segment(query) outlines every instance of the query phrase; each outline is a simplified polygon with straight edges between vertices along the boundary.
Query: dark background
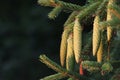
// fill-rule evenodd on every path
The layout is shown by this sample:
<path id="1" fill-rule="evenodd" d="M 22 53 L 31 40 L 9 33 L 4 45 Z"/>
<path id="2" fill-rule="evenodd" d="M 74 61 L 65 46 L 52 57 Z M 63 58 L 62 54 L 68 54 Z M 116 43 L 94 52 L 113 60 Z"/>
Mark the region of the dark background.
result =
<path id="1" fill-rule="evenodd" d="M 39 5 L 38 6 L 37 0 L 0 0 L 0 45 L 0 80 L 38 80 L 43 77 L 47 75 L 49 75 L 55 73 L 54 71 L 50 69 L 45 65 L 40 62 L 39 61 L 39 55 L 41 54 L 45 54 L 53 60 L 54 60 L 59 63 L 59 49 L 61 37 L 61 35 L 63 28 L 62 24 L 63 25 L 69 14 L 70 13 L 66 13 L 62 12 L 58 18 L 54 20 L 52 20 L 48 19 L 47 15 L 51 10 L 52 8 L 47 7 L 43 7 Z M 85 0 L 84 3 L 82 0 L 63 0 L 66 1 L 78 4 L 81 3 L 79 4 L 84 4 Z"/>

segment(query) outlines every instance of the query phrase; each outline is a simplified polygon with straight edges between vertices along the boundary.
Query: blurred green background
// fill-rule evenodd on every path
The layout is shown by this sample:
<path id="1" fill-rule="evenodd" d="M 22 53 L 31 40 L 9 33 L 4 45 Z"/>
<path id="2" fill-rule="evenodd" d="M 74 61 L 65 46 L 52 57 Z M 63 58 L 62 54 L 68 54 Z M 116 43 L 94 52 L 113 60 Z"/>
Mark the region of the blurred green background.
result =
<path id="1" fill-rule="evenodd" d="M 58 18 L 54 20 L 52 20 L 48 19 L 47 15 L 51 10 L 52 8 L 47 7 L 43 7 L 39 5 L 38 6 L 37 0 L 0 0 L 0 46 L 1 44 L 0 51 L 0 80 L 38 80 L 43 77 L 47 75 L 49 75 L 55 73 L 54 71 L 50 69 L 45 65 L 40 62 L 39 61 L 39 55 L 41 54 L 45 54 L 53 60 L 54 60 L 59 63 L 59 50 L 61 35 L 63 28 L 62 24 L 63 25 L 69 14 L 70 13 L 64 13 L 62 12 Z M 78 0 L 63 0 L 66 1 L 76 3 L 78 4 L 80 1 Z M 84 2 L 81 0 L 81 2 L 80 4 L 84 4 L 85 0 Z"/>

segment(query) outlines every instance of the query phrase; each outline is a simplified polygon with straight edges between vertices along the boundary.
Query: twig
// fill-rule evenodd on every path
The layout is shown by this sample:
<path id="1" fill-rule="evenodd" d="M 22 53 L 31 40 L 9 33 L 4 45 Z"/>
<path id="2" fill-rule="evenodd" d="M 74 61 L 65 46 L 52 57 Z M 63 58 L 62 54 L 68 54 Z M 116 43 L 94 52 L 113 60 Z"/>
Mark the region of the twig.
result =
<path id="1" fill-rule="evenodd" d="M 75 72 L 72 72 L 68 71 L 60 66 L 56 63 L 51 60 L 45 55 L 43 54 L 44 55 L 40 55 L 40 61 L 45 64 L 52 69 L 60 73 L 61 73 L 67 77 L 67 76 L 73 78 L 75 80 L 81 80 L 79 79 L 84 80 L 91 80 L 91 79 L 84 76 L 82 76 Z"/>

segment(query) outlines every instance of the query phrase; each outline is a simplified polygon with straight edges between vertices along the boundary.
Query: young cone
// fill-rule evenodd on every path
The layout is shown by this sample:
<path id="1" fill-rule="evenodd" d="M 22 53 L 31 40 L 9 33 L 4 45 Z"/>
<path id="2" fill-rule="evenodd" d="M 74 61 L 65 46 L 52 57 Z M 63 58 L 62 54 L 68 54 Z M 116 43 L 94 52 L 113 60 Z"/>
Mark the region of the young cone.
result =
<path id="1" fill-rule="evenodd" d="M 69 37 L 67 41 L 67 52 L 66 63 L 66 67 L 68 71 L 73 71 L 75 63 L 74 53 L 73 52 L 73 35 L 72 32 L 69 36 Z"/>
<path id="2" fill-rule="evenodd" d="M 101 40 L 99 48 L 97 54 L 97 62 L 101 63 L 102 61 L 103 49 L 103 45 L 102 40 Z"/>
<path id="3" fill-rule="evenodd" d="M 107 41 L 110 42 L 112 35 L 112 33 L 113 31 L 111 26 L 107 26 Z"/>
<path id="4" fill-rule="evenodd" d="M 93 40 L 92 38 L 93 42 L 93 56 L 95 56 L 98 50 L 100 43 L 101 37 L 101 33 L 100 28 L 98 23 L 100 19 L 99 20 L 99 16 L 96 16 L 94 20 L 93 29 Z"/>
<path id="5" fill-rule="evenodd" d="M 74 46 L 74 49 L 75 59 L 78 64 L 79 62 L 81 53 L 82 43 L 82 27 L 79 22 L 79 19 L 77 17 L 75 20 L 74 28 L 73 26 L 73 30 L 74 36 L 73 34 L 74 38 L 73 42 Z"/>
<path id="6" fill-rule="evenodd" d="M 65 65 L 65 61 L 67 53 L 67 41 L 69 34 L 72 29 L 71 30 L 71 26 L 67 26 L 64 30 L 62 36 L 62 38 L 60 48 L 60 60 L 61 66 L 64 66 Z"/>
<path id="7" fill-rule="evenodd" d="M 80 64 L 80 66 L 79 71 L 80 75 L 84 75 L 82 64 Z"/>
<path id="8" fill-rule="evenodd" d="M 113 31 L 111 26 L 107 26 L 107 41 L 110 42 L 112 35 L 112 33 Z M 107 21 L 112 20 L 113 15 L 112 14 L 110 9 L 111 8 L 107 8 Z M 113 4 L 115 0 L 109 0 L 108 5 L 108 7 L 112 4 Z"/>

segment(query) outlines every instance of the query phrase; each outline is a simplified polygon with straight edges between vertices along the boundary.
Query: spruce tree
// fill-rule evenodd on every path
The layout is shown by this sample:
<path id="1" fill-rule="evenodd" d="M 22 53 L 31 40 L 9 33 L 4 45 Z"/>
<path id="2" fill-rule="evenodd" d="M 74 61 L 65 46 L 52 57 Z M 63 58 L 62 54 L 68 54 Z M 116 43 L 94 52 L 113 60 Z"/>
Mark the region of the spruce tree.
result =
<path id="1" fill-rule="evenodd" d="M 53 8 L 53 10 L 47 16 L 51 19 L 56 19 L 62 11 L 71 13 L 66 21 L 63 25 L 64 27 L 61 39 L 60 52 L 60 61 L 61 65 L 55 62 L 50 59 L 44 54 L 40 55 L 39 60 L 50 68 L 56 71 L 58 73 L 48 76 L 47 76 L 39 80 L 58 80 L 62 79 L 73 80 L 120 80 L 120 49 L 120 1 L 118 0 L 87 0 L 86 4 L 82 6 L 71 3 L 66 2 L 59 0 L 38 0 L 38 3 L 42 6 L 54 7 Z M 93 23 L 92 29 L 91 30 L 86 32 L 84 29 L 88 27 L 83 24 L 89 24 Z M 93 20 L 89 19 L 92 18 Z"/>

